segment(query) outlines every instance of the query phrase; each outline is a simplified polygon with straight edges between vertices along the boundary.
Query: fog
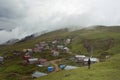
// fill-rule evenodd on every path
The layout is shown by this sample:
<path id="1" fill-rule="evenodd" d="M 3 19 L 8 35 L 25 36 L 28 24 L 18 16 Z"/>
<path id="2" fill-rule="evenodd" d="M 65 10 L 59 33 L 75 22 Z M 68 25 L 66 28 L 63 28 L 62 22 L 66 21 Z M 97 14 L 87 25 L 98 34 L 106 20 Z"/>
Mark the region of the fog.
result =
<path id="1" fill-rule="evenodd" d="M 94 25 L 120 25 L 120 9 L 119 11 L 120 5 L 119 6 L 120 1 L 118 0 L 0 0 L 0 39 L 0 43 L 2 43 L 10 39 L 12 39 L 16 38 L 20 39 L 28 35 L 35 33 L 46 31 L 50 31 L 67 27 L 78 27 L 83 28 L 81 27 L 86 27 Z"/>

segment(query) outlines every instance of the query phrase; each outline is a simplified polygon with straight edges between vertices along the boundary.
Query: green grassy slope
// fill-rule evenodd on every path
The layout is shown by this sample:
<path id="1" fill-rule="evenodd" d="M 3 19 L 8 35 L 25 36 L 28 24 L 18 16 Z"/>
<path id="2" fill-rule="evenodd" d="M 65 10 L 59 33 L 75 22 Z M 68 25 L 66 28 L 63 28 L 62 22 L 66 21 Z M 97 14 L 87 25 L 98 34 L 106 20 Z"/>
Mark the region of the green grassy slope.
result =
<path id="1" fill-rule="evenodd" d="M 120 80 L 120 75 L 119 77 L 120 73 L 120 67 L 119 63 L 120 65 L 119 59 L 120 61 L 120 54 L 119 54 L 115 56 L 105 62 L 103 62 L 92 65 L 90 71 L 87 67 L 83 67 L 76 69 L 67 71 L 63 71 L 55 73 L 49 74 L 50 75 L 43 77 L 41 77 L 38 79 L 35 80 Z M 67 75 L 69 76 L 64 76 Z"/>
<path id="2" fill-rule="evenodd" d="M 97 55 L 97 56 L 101 55 L 103 51 L 110 53 L 108 54 L 116 55 L 114 56 L 113 56 L 108 60 L 104 62 L 99 63 L 92 65 L 92 66 L 91 70 L 88 70 L 87 67 L 83 67 L 73 70 L 67 71 L 63 71 L 56 73 L 49 74 L 48 76 L 42 77 L 38 79 L 35 80 L 49 80 L 47 79 L 52 80 L 120 80 L 120 67 L 119 63 L 120 65 L 119 59 L 120 61 L 120 42 L 119 44 L 120 38 L 120 28 L 116 28 L 110 27 L 112 28 L 99 28 L 92 30 L 94 29 L 82 31 L 81 35 L 78 31 L 78 33 L 79 37 L 75 37 L 75 40 L 73 44 L 72 43 L 72 47 L 73 45 L 76 47 L 72 48 L 76 53 L 80 51 L 77 50 L 82 50 L 79 52 L 83 53 L 87 53 L 87 51 L 83 48 L 81 44 L 80 37 L 83 38 L 92 39 L 94 41 L 107 38 L 114 38 L 115 40 L 114 45 L 115 46 L 111 48 L 106 50 L 100 50 L 102 49 L 95 50 L 93 56 Z M 64 75 L 68 75 L 66 74 L 70 75 L 65 77 Z M 101 46 L 99 45 L 103 43 L 101 43 L 98 45 L 96 46 Z M 79 44 L 81 45 L 76 45 Z M 103 45 L 102 47 L 104 47 Z M 76 31 L 75 32 L 76 34 Z"/>
<path id="3" fill-rule="evenodd" d="M 52 41 L 55 39 L 65 39 L 69 37 L 73 39 L 73 42 L 69 45 L 68 46 L 71 50 L 73 52 L 72 56 L 73 55 L 78 54 L 83 54 L 88 55 L 88 53 L 85 47 L 84 46 L 84 41 L 87 40 L 90 44 L 94 45 L 93 54 L 93 56 L 100 58 L 104 58 L 104 55 L 111 55 L 111 57 L 115 55 L 118 55 L 116 56 L 110 60 L 110 61 L 93 65 L 91 70 L 87 70 L 86 66 L 84 69 L 84 67 L 77 70 L 74 70 L 70 71 L 70 74 L 72 74 L 68 77 L 63 77 L 65 76 L 61 73 L 66 73 L 67 75 L 69 71 L 65 71 L 59 72 L 56 74 L 50 74 L 49 76 L 43 77 L 39 80 L 49 80 L 47 79 L 51 78 L 51 80 L 59 80 L 57 79 L 64 80 L 74 80 L 73 78 L 74 78 L 77 80 L 79 80 L 81 76 L 82 78 L 82 80 L 92 80 L 92 76 L 93 78 L 93 80 L 109 80 L 109 76 L 110 76 L 110 79 L 110 80 L 114 80 L 114 78 L 111 78 L 112 76 L 109 75 L 111 75 L 119 74 L 120 73 L 118 69 L 118 63 L 117 63 L 120 58 L 119 59 L 120 47 L 120 27 L 96 27 L 98 28 L 88 29 L 83 29 L 74 31 L 70 31 L 66 29 L 59 30 L 47 33 L 40 36 L 34 39 L 23 42 L 17 43 L 13 45 L 5 46 L 0 46 L 0 56 L 7 56 L 5 55 L 12 57 L 10 60 L 5 60 L 4 64 L 2 65 L 0 65 L 0 80 L 32 80 L 31 75 L 33 72 L 37 70 L 45 72 L 46 71 L 46 67 L 44 68 L 40 68 L 35 65 L 29 65 L 23 66 L 18 64 L 21 62 L 23 55 L 23 54 L 19 56 L 14 56 L 13 53 L 14 50 L 22 51 L 22 49 L 27 48 L 33 48 L 35 44 L 40 42 L 43 41 Z M 71 55 L 61 54 L 60 57 L 53 57 L 49 56 L 49 53 L 45 52 L 45 54 L 40 54 L 42 53 L 36 54 L 33 56 L 41 57 L 45 57 L 49 60 L 66 57 L 71 56 Z M 108 43 L 110 39 L 113 39 L 114 41 L 112 48 Z M 117 75 L 116 76 L 115 80 L 116 79 L 119 80 L 119 76 Z M 101 79 L 97 79 L 97 77 L 101 77 Z M 59 78 L 55 79 L 53 79 L 57 77 Z M 79 74 L 77 72 L 78 70 Z M 96 77 L 94 76 L 95 74 L 96 76 Z M 104 75 L 102 74 L 105 73 Z M 73 75 L 74 74 L 75 74 L 77 75 Z M 115 74 L 113 74 L 114 72 Z M 73 77 L 72 79 L 72 75 Z M 113 64 L 115 65 L 112 65 Z M 63 78 L 60 78 L 61 77 Z M 117 78 L 118 76 L 118 79 Z"/>

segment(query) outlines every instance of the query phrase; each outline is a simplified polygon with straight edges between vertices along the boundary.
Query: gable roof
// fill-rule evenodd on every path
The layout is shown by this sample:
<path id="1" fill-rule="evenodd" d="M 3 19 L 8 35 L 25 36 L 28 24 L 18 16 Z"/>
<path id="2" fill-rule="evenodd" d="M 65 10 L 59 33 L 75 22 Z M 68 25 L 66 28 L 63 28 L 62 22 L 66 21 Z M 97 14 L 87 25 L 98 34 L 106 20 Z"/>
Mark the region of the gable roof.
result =
<path id="1" fill-rule="evenodd" d="M 97 58 L 90 58 L 91 61 L 95 62 L 99 62 L 99 59 Z M 85 58 L 84 61 L 88 61 L 89 58 Z"/>
<path id="2" fill-rule="evenodd" d="M 0 56 L 0 61 L 4 61 L 2 60 L 5 58 Z"/>
<path id="3" fill-rule="evenodd" d="M 83 57 L 83 58 L 87 56 L 83 55 L 75 55 L 76 58 Z"/>
<path id="4" fill-rule="evenodd" d="M 32 77 L 38 78 L 39 77 L 48 75 L 45 73 L 41 73 L 43 72 L 36 71 L 36 72 L 32 74 Z"/>
<path id="5" fill-rule="evenodd" d="M 63 69 L 68 70 L 75 69 L 79 67 L 74 66 L 70 66 L 68 65 Z"/>

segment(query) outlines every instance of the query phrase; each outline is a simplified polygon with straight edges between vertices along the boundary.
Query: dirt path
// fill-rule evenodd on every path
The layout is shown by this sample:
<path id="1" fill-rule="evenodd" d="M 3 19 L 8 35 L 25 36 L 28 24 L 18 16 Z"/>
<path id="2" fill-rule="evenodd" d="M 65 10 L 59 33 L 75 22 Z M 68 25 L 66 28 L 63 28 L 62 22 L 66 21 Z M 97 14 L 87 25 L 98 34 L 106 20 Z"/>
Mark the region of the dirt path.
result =
<path id="1" fill-rule="evenodd" d="M 49 62 L 53 65 L 54 65 L 55 69 L 54 72 L 59 72 L 57 71 L 61 70 L 58 65 L 58 63 L 62 61 L 63 60 L 65 59 L 56 59 L 58 60 L 53 60 Z"/>

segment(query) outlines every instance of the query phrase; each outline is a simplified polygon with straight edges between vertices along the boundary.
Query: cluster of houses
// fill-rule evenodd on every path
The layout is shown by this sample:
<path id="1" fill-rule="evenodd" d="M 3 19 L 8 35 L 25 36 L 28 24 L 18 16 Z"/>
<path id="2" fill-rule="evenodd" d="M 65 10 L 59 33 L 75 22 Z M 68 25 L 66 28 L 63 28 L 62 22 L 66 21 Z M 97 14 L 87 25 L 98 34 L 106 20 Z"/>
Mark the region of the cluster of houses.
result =
<path id="1" fill-rule="evenodd" d="M 79 67 L 67 65 L 63 65 L 63 64 L 58 67 L 62 70 L 64 69 L 65 70 L 69 70 L 79 68 Z M 39 77 L 48 75 L 49 74 L 45 73 L 42 72 L 37 71 L 33 73 L 32 76 L 34 78 L 38 78 Z M 48 72 L 53 72 L 54 71 L 54 67 L 53 66 L 49 66 L 47 69 Z"/>
<path id="2" fill-rule="evenodd" d="M 41 58 L 40 59 L 32 56 L 32 54 L 39 53 L 40 52 L 49 51 L 49 52 L 52 56 L 56 56 L 55 57 L 60 55 L 61 51 L 67 53 L 71 53 L 70 49 L 67 47 L 72 41 L 72 39 L 70 38 L 66 38 L 68 39 L 56 39 L 52 41 L 43 41 L 36 44 L 35 43 L 35 47 L 31 49 L 30 48 L 26 49 L 23 49 L 24 56 L 23 57 L 23 58 L 26 63 L 33 64 L 40 64 L 44 65 L 48 64 L 48 63 L 47 59 Z M 75 55 L 75 59 L 77 63 L 78 62 L 82 63 L 87 64 L 88 59 L 89 58 L 84 55 Z M 90 58 L 92 63 L 100 62 L 99 61 L 99 59 L 95 58 Z M 14 54 L 15 55 L 19 55 L 22 53 L 18 51 L 14 51 L 13 55 Z M 4 57 L 0 57 L 0 63 L 3 63 Z"/>
<path id="3" fill-rule="evenodd" d="M 48 63 L 47 59 L 42 58 L 38 59 L 40 58 L 35 58 L 28 54 L 25 54 L 23 58 L 26 63 L 32 64 L 36 64 L 47 65 Z"/>
<path id="4" fill-rule="evenodd" d="M 49 52 L 52 56 L 56 56 L 55 57 L 60 55 L 60 52 L 69 53 L 71 53 L 69 48 L 66 46 L 72 42 L 72 39 L 68 38 L 69 39 L 62 40 L 58 40 L 56 39 L 52 41 L 48 41 L 46 42 L 44 41 L 37 44 L 35 44 L 35 47 L 31 49 L 23 49 L 24 54 L 25 52 L 23 59 L 27 62 L 31 64 L 37 64 L 35 63 L 46 64 L 47 63 L 47 59 L 42 58 L 42 59 L 35 58 L 31 55 L 37 53 L 38 53 L 42 52 L 41 53 L 45 51 L 49 51 Z M 19 52 L 15 52 L 14 54 L 19 55 L 20 53 Z"/>
<path id="5" fill-rule="evenodd" d="M 74 59 L 76 62 L 83 63 L 86 65 L 88 64 L 88 61 L 89 57 L 88 57 L 84 55 L 75 55 Z M 59 67 L 62 71 L 64 69 L 65 70 L 69 70 L 79 68 L 79 67 L 68 65 L 61 64 L 60 66 L 59 64 Z M 42 76 L 46 76 L 48 74 L 44 73 L 42 73 L 37 71 L 31 75 L 33 76 L 31 77 L 36 78 Z M 97 58 L 90 58 L 91 61 L 91 65 L 92 64 L 99 62 L 99 59 Z M 49 66 L 47 69 L 48 72 L 53 72 L 54 71 L 54 67 L 53 66 Z"/>
<path id="6" fill-rule="evenodd" d="M 89 57 L 87 57 L 84 55 L 75 55 L 74 59 L 76 62 L 83 63 L 86 65 L 88 64 L 88 61 Z M 65 70 L 69 70 L 79 68 L 79 67 L 68 65 L 61 64 L 60 66 L 59 64 L 59 67 L 62 71 L 64 69 Z M 34 78 L 38 78 L 39 77 L 48 75 L 48 74 L 37 71 L 36 72 L 32 74 L 33 79 Z M 93 64 L 99 62 L 99 59 L 97 58 L 90 58 L 91 62 L 91 64 Z M 49 66 L 47 69 L 48 72 L 53 72 L 54 71 L 54 67 L 53 66 Z"/>
<path id="7" fill-rule="evenodd" d="M 56 51 L 63 50 L 66 52 L 69 52 L 71 50 L 66 46 L 72 42 L 72 39 L 68 38 L 69 39 L 62 40 L 58 40 L 56 39 L 52 41 L 48 41 L 46 42 L 44 41 L 34 45 L 36 46 L 32 49 L 23 49 L 23 52 L 28 52 L 26 51 L 31 52 L 32 52 L 36 53 L 48 50 L 52 50 L 50 51 L 54 50 L 58 50 Z"/>
<path id="8" fill-rule="evenodd" d="M 80 63 L 84 63 L 82 64 L 86 65 L 88 64 L 89 57 L 88 57 L 84 55 L 75 55 L 75 58 L 76 62 Z M 91 64 L 93 64 L 99 62 L 99 59 L 98 58 L 90 57 Z"/>
<path id="9" fill-rule="evenodd" d="M 34 50 L 33 48 L 33 52 L 41 52 L 45 50 L 52 50 L 50 51 L 54 50 L 58 50 L 56 51 L 63 50 L 67 52 L 69 51 L 69 48 L 66 46 L 72 42 L 72 39 L 69 38 L 65 40 L 60 40 L 54 39 L 56 40 L 46 42 L 44 41 L 37 44 L 36 43 Z"/>
<path id="10" fill-rule="evenodd" d="M 44 41 L 37 44 L 35 44 L 35 47 L 31 49 L 30 48 L 26 49 L 23 49 L 22 53 L 25 53 L 23 55 L 23 60 L 25 63 L 34 64 L 38 64 L 39 68 L 40 67 L 44 66 L 49 65 L 49 61 L 47 59 L 41 58 L 40 59 L 36 57 L 33 56 L 33 54 L 37 54 L 41 53 L 45 51 L 49 51 L 50 55 L 55 57 L 60 55 L 61 52 L 68 53 L 72 53 L 68 47 L 68 46 L 72 41 L 72 39 L 70 38 L 66 38 L 68 39 L 64 39 L 60 40 L 56 39 L 52 41 L 46 41 L 48 42 Z M 84 55 L 75 55 L 74 60 L 79 63 L 83 63 L 83 64 L 87 65 L 87 64 L 89 57 L 88 57 Z M 60 65 L 60 69 L 68 70 L 76 68 L 77 68 L 79 67 L 71 66 Z M 42 73 L 37 71 L 33 74 L 32 73 L 32 77 L 38 77 L 47 75 L 46 73 Z M 90 58 L 92 64 L 93 63 L 99 62 L 99 59 L 97 58 Z M 50 67 L 52 66 L 48 67 L 48 72 L 52 72 L 54 69 L 54 67 Z M 17 51 L 13 51 L 15 52 L 13 54 L 18 56 L 19 54 L 20 56 L 21 52 Z M 4 57 L 0 57 L 0 64 L 2 64 L 4 59 Z"/>

